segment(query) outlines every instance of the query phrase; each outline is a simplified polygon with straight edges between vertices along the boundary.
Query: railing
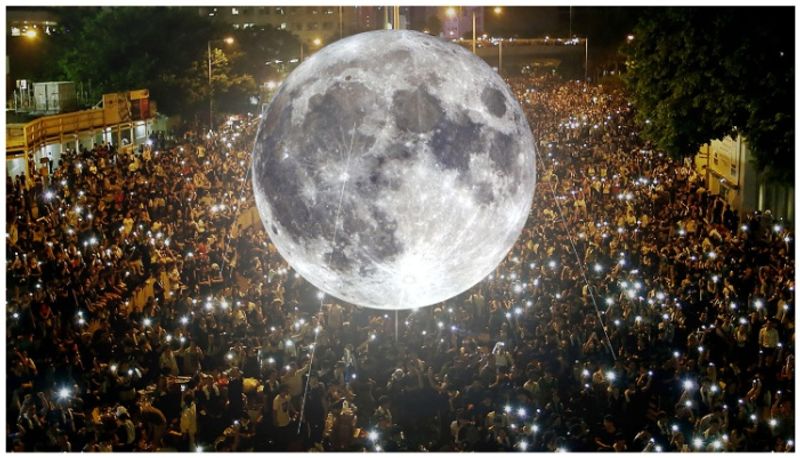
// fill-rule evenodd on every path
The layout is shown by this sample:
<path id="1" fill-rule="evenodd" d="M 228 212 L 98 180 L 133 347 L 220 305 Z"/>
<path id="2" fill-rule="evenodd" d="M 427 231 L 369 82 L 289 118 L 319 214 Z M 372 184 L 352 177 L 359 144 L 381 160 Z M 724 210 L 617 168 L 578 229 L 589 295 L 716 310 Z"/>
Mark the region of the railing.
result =
<path id="1" fill-rule="evenodd" d="M 27 150 L 37 145 L 53 140 L 57 140 L 66 135 L 71 135 L 79 132 L 106 127 L 103 109 L 93 109 L 81 111 L 42 117 L 36 119 L 25 124 L 10 124 L 6 126 L 6 147 L 7 153 Z"/>
<path id="2" fill-rule="evenodd" d="M 42 117 L 30 122 L 24 126 L 25 145 L 30 146 L 52 139 L 56 139 L 64 135 L 104 127 L 105 125 L 104 114 L 102 109 L 95 109 Z"/>

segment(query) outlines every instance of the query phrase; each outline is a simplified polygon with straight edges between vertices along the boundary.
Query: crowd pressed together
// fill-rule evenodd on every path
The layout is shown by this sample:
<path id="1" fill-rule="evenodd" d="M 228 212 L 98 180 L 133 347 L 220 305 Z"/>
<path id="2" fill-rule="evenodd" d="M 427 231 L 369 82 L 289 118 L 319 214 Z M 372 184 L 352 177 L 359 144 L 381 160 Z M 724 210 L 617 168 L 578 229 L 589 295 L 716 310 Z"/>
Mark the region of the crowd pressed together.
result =
<path id="1" fill-rule="evenodd" d="M 323 299 L 280 258 L 254 215 L 248 153 L 260 118 L 228 123 L 214 135 L 152 136 L 148 147 L 126 154 L 107 144 L 63 155 L 56 171 L 27 190 L 20 179 L 7 181 L 7 448 L 16 451 L 268 451 L 275 450 L 400 451 L 794 451 L 794 239 L 787 225 L 766 213 L 740 215 L 703 187 L 702 176 L 693 168 L 652 149 L 636 135 L 631 108 L 621 92 L 596 85 L 529 76 L 509 80 L 539 141 L 537 190 L 529 222 L 515 247 L 493 274 L 465 294 L 436 306 L 391 315 Z"/>

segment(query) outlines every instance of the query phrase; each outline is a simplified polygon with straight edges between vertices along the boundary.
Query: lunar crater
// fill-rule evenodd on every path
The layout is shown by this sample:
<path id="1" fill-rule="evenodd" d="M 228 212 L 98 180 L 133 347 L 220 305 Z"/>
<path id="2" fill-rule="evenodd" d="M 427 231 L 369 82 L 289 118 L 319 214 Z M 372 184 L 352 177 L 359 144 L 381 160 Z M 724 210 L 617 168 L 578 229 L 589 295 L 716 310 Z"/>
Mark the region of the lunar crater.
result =
<path id="1" fill-rule="evenodd" d="M 503 116 L 506 112 L 505 98 L 500 90 L 490 87 L 485 87 L 481 94 L 481 99 L 483 103 L 492 114 L 498 118 Z"/>

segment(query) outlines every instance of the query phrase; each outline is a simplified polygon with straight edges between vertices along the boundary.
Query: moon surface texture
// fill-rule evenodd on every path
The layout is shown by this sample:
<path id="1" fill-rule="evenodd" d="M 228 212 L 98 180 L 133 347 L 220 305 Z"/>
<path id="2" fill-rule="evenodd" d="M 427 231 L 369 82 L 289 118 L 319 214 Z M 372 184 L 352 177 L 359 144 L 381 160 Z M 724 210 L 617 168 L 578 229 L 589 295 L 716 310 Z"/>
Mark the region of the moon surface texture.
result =
<path id="1" fill-rule="evenodd" d="M 515 243 L 527 219 L 535 187 L 535 144 L 523 111 L 505 82 L 484 62 L 460 46 L 418 32 L 382 30 L 358 34 L 333 43 L 306 60 L 288 76 L 264 112 L 254 148 L 252 174 L 257 207 L 268 234 L 282 256 L 303 277 L 324 292 L 355 305 L 387 310 L 416 308 L 442 302 L 472 287 L 494 270 Z"/>

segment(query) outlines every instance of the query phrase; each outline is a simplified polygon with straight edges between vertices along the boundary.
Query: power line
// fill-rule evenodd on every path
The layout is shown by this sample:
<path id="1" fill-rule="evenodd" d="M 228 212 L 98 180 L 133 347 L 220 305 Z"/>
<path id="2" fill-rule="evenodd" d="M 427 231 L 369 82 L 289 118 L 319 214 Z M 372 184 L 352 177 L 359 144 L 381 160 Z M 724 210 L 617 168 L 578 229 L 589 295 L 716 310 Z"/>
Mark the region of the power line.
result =
<path id="1" fill-rule="evenodd" d="M 551 180 L 548 180 L 553 198 L 557 206 L 561 223 L 567 235 L 571 247 L 576 259 L 596 313 L 608 348 L 614 361 L 616 361 L 616 356 L 599 308 L 594 294 L 593 289 L 588 280 L 585 266 L 578 254 L 571 231 L 565 221 L 563 209 L 558 200 L 555 188 Z M 544 171 L 544 164 L 537 148 L 535 150 L 537 161 Z M 555 175 L 555 168 L 553 165 L 553 175 Z"/>

